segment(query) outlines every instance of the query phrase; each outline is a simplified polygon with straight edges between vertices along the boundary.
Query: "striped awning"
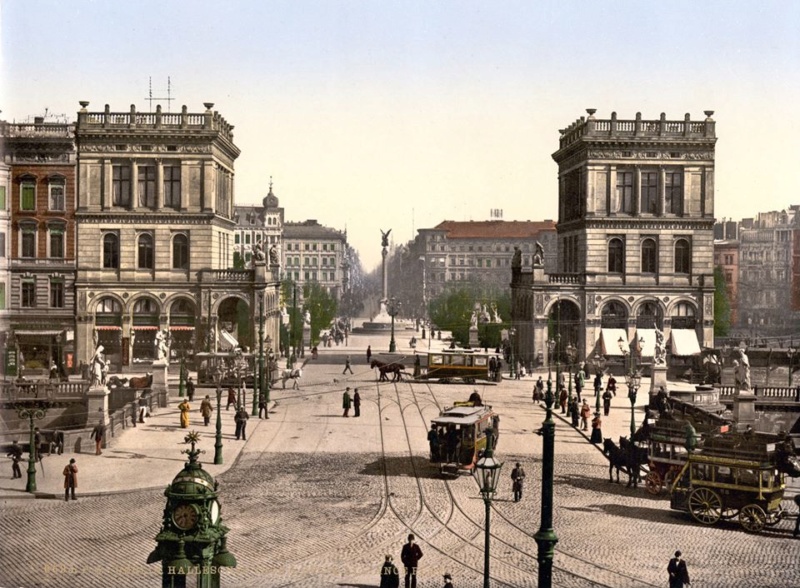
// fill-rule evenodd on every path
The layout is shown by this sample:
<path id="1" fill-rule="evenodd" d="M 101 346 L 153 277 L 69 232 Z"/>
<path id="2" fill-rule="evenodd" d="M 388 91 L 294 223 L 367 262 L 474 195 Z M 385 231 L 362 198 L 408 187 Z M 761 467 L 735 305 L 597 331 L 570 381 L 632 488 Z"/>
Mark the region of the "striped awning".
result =
<path id="1" fill-rule="evenodd" d="M 149 325 L 145 325 L 137 326 L 136 325 L 132 326 L 133 331 L 134 330 L 148 331 L 150 330 L 154 331 L 159 330 L 159 326 Z"/>
<path id="2" fill-rule="evenodd" d="M 684 356 L 699 355 L 701 351 L 696 333 L 693 329 L 673 329 L 671 332 L 671 354 L 677 356 Z"/>
<path id="3" fill-rule="evenodd" d="M 174 325 L 176 326 L 171 325 L 169 328 L 170 331 L 190 331 L 195 330 L 195 326 L 182 326 Z"/>
<path id="4" fill-rule="evenodd" d="M 599 343 L 602 355 L 611 356 L 623 356 L 630 352 L 630 348 L 626 330 L 620 329 L 607 328 L 601 329 L 601 333 Z M 622 339 L 622 351 L 620 348 L 619 340 Z"/>
<path id="5" fill-rule="evenodd" d="M 15 335 L 22 336 L 55 336 L 61 334 L 64 330 L 14 330 Z"/>
<path id="6" fill-rule="evenodd" d="M 105 330 L 106 331 L 117 331 L 121 330 L 121 326 L 111 325 L 98 325 L 94 327 L 96 330 L 101 331 Z"/>

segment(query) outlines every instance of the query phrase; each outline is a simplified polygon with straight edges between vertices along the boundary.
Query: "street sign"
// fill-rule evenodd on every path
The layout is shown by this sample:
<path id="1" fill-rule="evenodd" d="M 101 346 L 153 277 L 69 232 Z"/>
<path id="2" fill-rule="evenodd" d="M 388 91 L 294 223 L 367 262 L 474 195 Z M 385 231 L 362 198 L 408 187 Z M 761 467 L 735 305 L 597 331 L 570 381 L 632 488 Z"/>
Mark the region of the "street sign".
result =
<path id="1" fill-rule="evenodd" d="M 5 365 L 5 374 L 9 376 L 16 377 L 18 369 L 17 362 L 17 350 L 10 348 L 6 350 Z"/>

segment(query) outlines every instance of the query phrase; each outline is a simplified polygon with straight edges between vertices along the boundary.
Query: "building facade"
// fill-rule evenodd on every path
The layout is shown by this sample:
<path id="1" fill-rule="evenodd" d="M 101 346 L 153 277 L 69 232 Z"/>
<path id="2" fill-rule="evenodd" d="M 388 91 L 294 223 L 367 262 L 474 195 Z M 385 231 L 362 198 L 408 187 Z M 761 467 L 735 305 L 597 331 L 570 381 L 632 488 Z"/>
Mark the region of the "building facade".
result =
<path id="1" fill-rule="evenodd" d="M 0 137 L 0 355 L 0 376 L 6 376 L 7 361 L 15 362 L 12 367 L 16 370 L 16 349 L 13 357 L 8 357 L 11 325 L 8 295 L 10 291 L 11 283 L 9 240 L 11 233 L 11 217 L 9 205 L 9 195 L 11 194 L 10 167 L 5 161 L 5 140 Z"/>
<path id="2" fill-rule="evenodd" d="M 204 111 L 191 114 L 185 105 L 179 113 L 137 112 L 133 105 L 128 112 L 87 111 L 88 102 L 81 102 L 76 131 L 78 154 L 77 253 L 81 261 L 76 280 L 76 354 L 80 361 L 89 362 L 99 345 L 115 368 L 154 361 L 159 333 L 169 341 L 169 358 L 174 361 L 198 351 L 217 351 L 220 339 L 236 339 L 242 346 L 255 347 L 259 324 L 264 323 L 265 340 L 278 341 L 278 264 L 268 265 L 262 255 L 253 269 L 231 270 L 234 247 L 234 162 L 240 153 L 233 141 L 233 127 L 207 102 Z"/>
<path id="3" fill-rule="evenodd" d="M 515 328 L 512 343 L 521 361 L 532 366 L 571 359 L 566 352 L 569 345 L 577 350 L 575 360 L 627 353 L 630 340 L 642 341 L 642 356 L 652 355 L 655 328 L 663 332 L 674 355 L 688 355 L 701 345 L 713 346 L 713 253 L 715 124 L 708 110 L 704 120 L 693 122 L 688 114 L 683 120 L 643 120 L 638 112 L 634 120 L 597 119 L 592 108 L 587 114 L 560 132 L 559 148 L 553 155 L 559 170 L 559 208 L 557 252 L 558 272 L 548 272 L 543 265 L 524 266 L 512 274 L 512 310 Z"/>
<path id="4" fill-rule="evenodd" d="M 347 269 L 347 236 L 345 232 L 321 225 L 315 218 L 300 222 L 286 222 L 283 226 L 283 242 L 282 261 L 283 277 L 292 281 L 299 287 L 298 294 L 302 291 L 302 286 L 308 283 L 316 282 L 322 287 L 336 300 L 340 300 L 348 282 Z"/>
<path id="5" fill-rule="evenodd" d="M 267 253 L 273 246 L 280 257 L 280 253 L 283 249 L 282 241 L 284 220 L 284 210 L 279 204 L 279 200 L 273 192 L 272 184 L 270 180 L 269 193 L 264 198 L 261 206 L 251 205 L 235 205 L 234 210 L 234 220 L 236 224 L 234 240 L 234 256 L 242 262 L 238 264 L 247 267 L 252 261 L 253 253 L 257 244 L 261 244 L 261 250 Z"/>
<path id="6" fill-rule="evenodd" d="M 19 372 L 36 375 L 47 374 L 54 363 L 63 376 L 73 367 L 75 251 L 75 230 L 76 156 L 74 138 L 74 124 L 45 122 L 43 117 L 36 117 L 33 123 L 3 123 L 0 127 L 3 143 L 3 192 L 9 196 L 0 208 L 10 229 L 0 240 L 0 248 L 3 252 L 2 306 L 7 306 L 8 336 L 5 347 L 14 353 Z"/>
<path id="7" fill-rule="evenodd" d="M 720 271 L 725 284 L 725 289 L 728 299 L 730 311 L 730 323 L 731 327 L 736 327 L 739 323 L 739 263 L 740 245 L 738 240 L 731 240 L 723 239 L 714 241 L 714 257 L 715 265 Z"/>

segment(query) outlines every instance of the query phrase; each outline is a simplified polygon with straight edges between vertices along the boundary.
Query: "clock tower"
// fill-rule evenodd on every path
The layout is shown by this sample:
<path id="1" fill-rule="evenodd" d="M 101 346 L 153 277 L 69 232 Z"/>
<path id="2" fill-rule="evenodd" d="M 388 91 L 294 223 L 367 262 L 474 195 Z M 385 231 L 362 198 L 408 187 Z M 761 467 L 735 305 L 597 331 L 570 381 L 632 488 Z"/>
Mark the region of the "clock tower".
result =
<path id="1" fill-rule="evenodd" d="M 162 561 L 162 588 L 186 588 L 188 577 L 196 577 L 196 588 L 219 588 L 222 567 L 236 567 L 236 558 L 226 550 L 226 535 L 229 529 L 222 524 L 220 504 L 218 498 L 218 484 L 212 476 L 203 470 L 197 459 L 202 450 L 194 449 L 199 437 L 194 431 L 185 437 L 185 442 L 191 444 L 191 448 L 181 452 L 188 455 L 189 460 L 164 492 L 167 499 L 161 529 L 155 539 L 158 545 L 148 557 L 147 564 Z"/>

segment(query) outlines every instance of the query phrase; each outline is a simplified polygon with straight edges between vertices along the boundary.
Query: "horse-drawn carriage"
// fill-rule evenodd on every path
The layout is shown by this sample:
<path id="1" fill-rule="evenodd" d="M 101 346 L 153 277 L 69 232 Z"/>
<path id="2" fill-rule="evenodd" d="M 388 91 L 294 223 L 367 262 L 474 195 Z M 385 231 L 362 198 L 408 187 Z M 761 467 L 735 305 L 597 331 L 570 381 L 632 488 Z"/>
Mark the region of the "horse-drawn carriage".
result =
<path id="1" fill-rule="evenodd" d="M 471 471 L 487 445 L 487 429 L 493 428 L 493 446 L 496 446 L 499 433 L 499 417 L 490 406 L 486 406 L 478 401 L 459 402 L 454 406 L 441 411 L 438 417 L 431 420 L 431 428 L 435 433 L 435 440 L 429 435 L 431 454 L 431 463 L 435 464 L 442 475 L 457 475 L 462 471 Z"/>
<path id="2" fill-rule="evenodd" d="M 466 383 L 473 383 L 477 380 L 489 380 L 489 355 L 471 350 L 459 349 L 434 351 L 420 355 L 420 370 L 416 378 L 422 380 L 438 380 L 442 382 L 448 382 L 452 380 L 460 380 Z"/>
<path id="3" fill-rule="evenodd" d="M 779 522 L 783 514 L 781 503 L 784 493 L 786 475 L 800 476 L 800 468 L 795 457 L 793 444 L 786 437 L 752 433 L 729 433 L 707 438 L 702 447 L 688 454 L 682 467 L 678 470 L 670 487 L 670 505 L 672 509 L 689 512 L 696 521 L 708 525 L 737 517 L 741 526 L 748 531 L 755 532 Z"/>

